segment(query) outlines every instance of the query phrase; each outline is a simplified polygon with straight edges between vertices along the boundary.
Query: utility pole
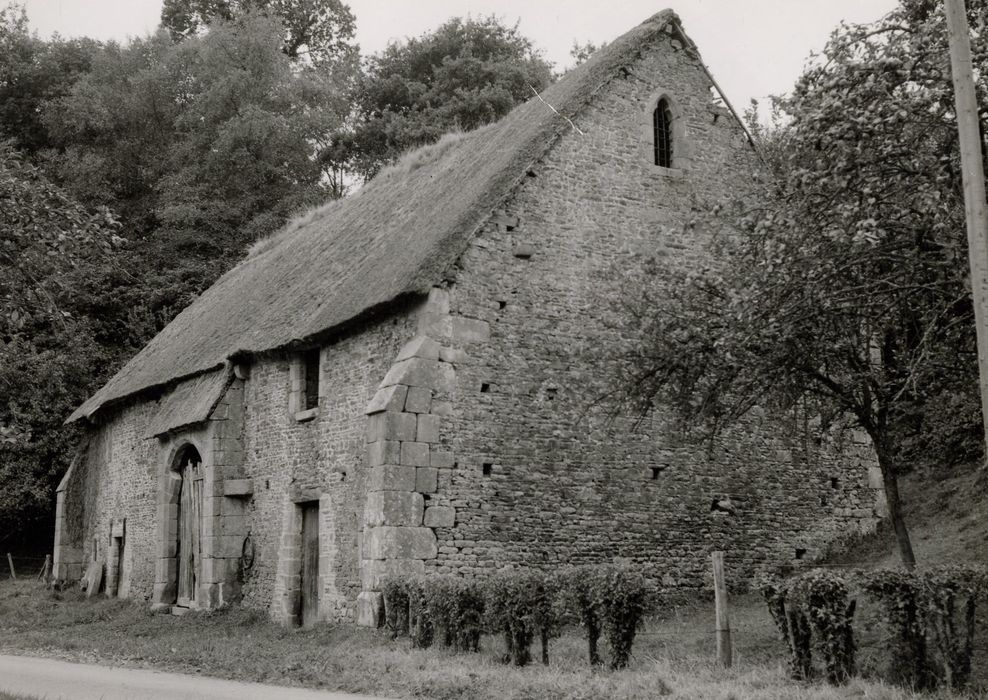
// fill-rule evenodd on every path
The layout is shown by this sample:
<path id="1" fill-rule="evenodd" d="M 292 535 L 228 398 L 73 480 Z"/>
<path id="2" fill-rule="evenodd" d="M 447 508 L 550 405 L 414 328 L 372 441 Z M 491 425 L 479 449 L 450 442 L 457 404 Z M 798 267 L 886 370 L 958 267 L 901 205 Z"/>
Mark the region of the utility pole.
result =
<path id="1" fill-rule="evenodd" d="M 979 115 L 973 76 L 969 31 L 964 0 L 945 0 L 945 5 L 960 146 L 965 204 L 972 293 L 975 311 L 979 368 L 979 380 L 986 453 L 988 457 L 988 325 L 988 228 L 988 220 Z"/>

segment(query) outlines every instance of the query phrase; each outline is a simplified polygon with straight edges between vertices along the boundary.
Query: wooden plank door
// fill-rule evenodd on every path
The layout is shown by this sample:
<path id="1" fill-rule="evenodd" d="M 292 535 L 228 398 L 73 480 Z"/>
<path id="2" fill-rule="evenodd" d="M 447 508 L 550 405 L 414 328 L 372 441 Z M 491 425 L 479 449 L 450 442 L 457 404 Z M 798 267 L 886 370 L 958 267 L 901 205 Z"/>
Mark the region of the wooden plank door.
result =
<path id="1" fill-rule="evenodd" d="M 319 506 L 318 502 L 302 504 L 302 556 L 301 579 L 300 620 L 303 627 L 309 627 L 317 621 L 319 592 L 318 582 L 319 576 Z"/>
<path id="2" fill-rule="evenodd" d="M 177 605 L 181 607 L 191 607 L 196 603 L 200 561 L 200 532 L 202 497 L 202 485 L 201 470 L 198 463 L 192 462 L 182 472 L 182 481 L 180 489 L 178 524 L 178 557 Z"/>

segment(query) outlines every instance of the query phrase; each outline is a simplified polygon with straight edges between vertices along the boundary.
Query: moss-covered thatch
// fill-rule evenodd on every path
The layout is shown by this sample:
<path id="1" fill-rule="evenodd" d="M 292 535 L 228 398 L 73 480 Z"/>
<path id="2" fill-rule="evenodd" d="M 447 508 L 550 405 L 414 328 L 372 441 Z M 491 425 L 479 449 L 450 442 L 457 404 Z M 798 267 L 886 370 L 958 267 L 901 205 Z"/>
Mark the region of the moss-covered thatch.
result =
<path id="1" fill-rule="evenodd" d="M 404 165 L 385 169 L 354 196 L 327 205 L 294 222 L 225 275 L 179 315 L 101 389 L 73 413 L 69 420 L 90 416 L 106 404 L 219 367 L 234 354 L 266 352 L 331 331 L 401 297 L 422 292 L 440 281 L 476 232 L 536 161 L 543 157 L 595 93 L 640 55 L 642 49 L 679 19 L 671 10 L 662 11 L 600 50 L 543 92 L 541 99 L 534 97 L 493 125 L 449 139 L 410 155 Z"/>

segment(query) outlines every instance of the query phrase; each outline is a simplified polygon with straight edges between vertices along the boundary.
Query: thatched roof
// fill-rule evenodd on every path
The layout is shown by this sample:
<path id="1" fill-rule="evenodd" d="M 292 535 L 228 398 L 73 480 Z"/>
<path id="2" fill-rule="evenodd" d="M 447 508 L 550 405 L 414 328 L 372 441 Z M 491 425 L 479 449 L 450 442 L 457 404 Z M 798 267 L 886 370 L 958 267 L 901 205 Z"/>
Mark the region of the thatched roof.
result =
<path id="1" fill-rule="evenodd" d="M 352 196 L 323 207 L 293 223 L 262 249 L 228 272 L 180 314 L 106 384 L 70 416 L 69 421 L 93 415 L 101 407 L 129 396 L 218 368 L 234 355 L 275 350 L 333 330 L 401 297 L 427 291 L 460 256 L 475 233 L 536 161 L 571 127 L 566 118 L 576 115 L 598 90 L 640 55 L 640 50 L 679 19 L 671 10 L 662 11 L 600 50 L 543 92 L 519 106 L 497 123 L 412 153 L 402 165 L 386 169 Z"/>

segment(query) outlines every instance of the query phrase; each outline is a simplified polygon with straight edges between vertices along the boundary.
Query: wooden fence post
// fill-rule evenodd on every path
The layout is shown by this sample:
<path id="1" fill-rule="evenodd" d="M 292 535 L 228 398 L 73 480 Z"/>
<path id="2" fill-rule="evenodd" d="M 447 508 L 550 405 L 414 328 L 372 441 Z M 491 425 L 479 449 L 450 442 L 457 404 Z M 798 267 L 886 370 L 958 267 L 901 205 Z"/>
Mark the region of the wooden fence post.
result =
<path id="1" fill-rule="evenodd" d="M 46 554 L 45 560 L 42 568 L 37 579 L 46 584 L 49 582 L 50 575 L 51 571 L 51 565 L 52 563 L 50 554 Z"/>
<path id="2" fill-rule="evenodd" d="M 720 665 L 726 668 L 731 666 L 733 661 L 733 652 L 728 610 L 727 589 L 724 574 L 724 552 L 718 551 L 712 553 L 713 573 L 715 596 L 717 658 Z"/>
<path id="3" fill-rule="evenodd" d="M 7 556 L 8 562 L 12 580 L 16 580 L 16 574 L 12 556 L 8 551 Z"/>

